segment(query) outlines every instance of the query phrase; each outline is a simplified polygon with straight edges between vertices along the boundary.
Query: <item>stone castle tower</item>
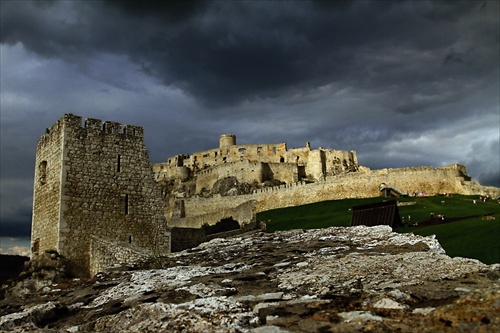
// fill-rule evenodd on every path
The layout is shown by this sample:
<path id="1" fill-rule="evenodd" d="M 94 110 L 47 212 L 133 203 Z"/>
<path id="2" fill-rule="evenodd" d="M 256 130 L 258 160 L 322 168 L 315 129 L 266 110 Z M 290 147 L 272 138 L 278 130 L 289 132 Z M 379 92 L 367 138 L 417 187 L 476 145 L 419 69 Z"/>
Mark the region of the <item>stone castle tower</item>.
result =
<path id="1" fill-rule="evenodd" d="M 92 119 L 86 119 L 82 127 L 82 117 L 66 114 L 53 125 L 38 141 L 36 155 L 31 245 L 32 249 L 32 259 L 43 252 L 56 251 L 65 258 L 70 258 L 70 270 L 73 274 L 83 276 L 93 274 L 99 262 L 109 264 L 120 260 L 117 256 L 120 252 L 116 247 L 127 248 L 132 251 L 123 256 L 131 255 L 133 249 L 140 250 L 146 253 L 153 251 L 153 247 L 163 254 L 170 251 L 170 235 L 166 227 L 160 190 L 154 178 L 143 140 L 143 129 L 140 127 Z M 114 244 L 111 258 L 105 258 L 106 247 L 110 244 Z"/>

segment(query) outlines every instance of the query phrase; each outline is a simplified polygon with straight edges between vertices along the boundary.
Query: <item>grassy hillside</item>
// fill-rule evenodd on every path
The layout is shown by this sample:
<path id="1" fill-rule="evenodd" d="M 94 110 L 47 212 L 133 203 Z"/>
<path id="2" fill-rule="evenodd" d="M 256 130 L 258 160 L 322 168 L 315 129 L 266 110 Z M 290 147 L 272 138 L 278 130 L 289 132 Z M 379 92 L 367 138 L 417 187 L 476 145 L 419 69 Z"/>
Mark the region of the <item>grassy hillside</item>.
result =
<path id="1" fill-rule="evenodd" d="M 398 201 L 409 202 L 412 205 L 399 207 L 400 216 L 404 219 L 406 224 L 419 224 L 415 226 L 407 226 L 394 230 L 398 232 L 411 232 L 425 236 L 435 234 L 448 255 L 472 258 L 480 260 L 485 263 L 500 263 L 500 204 L 496 201 L 480 202 L 478 196 L 468 196 L 454 195 L 450 197 L 439 196 L 435 197 L 397 198 Z M 350 199 L 322 202 L 303 206 L 280 209 L 259 213 L 257 219 L 267 222 L 267 231 L 272 232 L 278 230 L 323 228 L 333 226 L 349 226 L 351 217 L 350 208 L 354 206 L 384 201 L 384 197 L 363 199 Z M 446 220 L 431 219 L 431 212 L 434 216 L 444 215 Z M 496 220 L 483 220 L 484 215 L 493 215 Z M 475 198 L 476 204 L 472 203 Z"/>

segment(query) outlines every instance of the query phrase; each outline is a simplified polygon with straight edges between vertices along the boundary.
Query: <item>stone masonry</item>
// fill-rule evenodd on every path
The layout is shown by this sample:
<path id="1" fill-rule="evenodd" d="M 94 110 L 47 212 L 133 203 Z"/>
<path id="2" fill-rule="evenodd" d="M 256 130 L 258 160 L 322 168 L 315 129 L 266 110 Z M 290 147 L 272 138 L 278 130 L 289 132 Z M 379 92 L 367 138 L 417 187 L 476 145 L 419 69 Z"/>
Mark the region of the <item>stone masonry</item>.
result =
<path id="1" fill-rule="evenodd" d="M 358 165 L 356 151 L 343 151 L 321 148 L 312 150 L 308 142 L 305 147 L 288 149 L 286 143 L 236 145 L 236 135 L 224 134 L 220 137 L 219 148 L 187 155 L 176 155 L 166 162 L 151 165 L 143 139 L 143 128 L 87 118 L 82 126 L 82 117 L 66 114 L 53 125 L 39 140 L 36 153 L 32 229 L 32 260 L 46 252 L 56 252 L 66 259 L 71 273 L 81 276 L 93 275 L 111 264 L 137 260 L 151 256 L 161 256 L 171 251 L 171 233 L 169 227 L 200 228 L 215 225 L 222 220 L 236 220 L 242 229 L 256 223 L 255 214 L 262 211 L 329 200 L 380 196 L 380 186 L 391 186 L 411 195 L 451 193 L 500 196 L 500 188 L 483 186 L 469 178 L 465 166 L 456 164 L 439 168 L 425 167 L 374 170 Z M 225 197 L 211 191 L 221 182 L 225 184 Z M 242 185 L 246 192 L 230 187 Z"/>
<path id="2" fill-rule="evenodd" d="M 286 143 L 268 144 L 251 144 L 237 145 L 235 134 L 222 134 L 217 148 L 188 155 L 175 155 L 166 162 L 152 165 L 156 180 L 161 184 L 170 184 L 170 191 L 163 189 L 167 202 L 165 213 L 170 226 L 175 226 L 196 225 L 201 221 L 208 224 L 215 224 L 219 219 L 209 219 L 210 216 L 229 218 L 231 209 L 246 207 L 241 205 L 247 202 L 255 202 L 254 211 L 258 213 L 267 210 L 337 199 L 373 197 L 381 195 L 380 188 L 386 186 L 398 188 L 411 195 L 434 195 L 446 193 L 489 195 L 496 198 L 500 196 L 500 188 L 483 186 L 469 178 L 465 166 L 457 164 L 435 168 L 430 166 L 374 170 L 359 165 L 355 151 L 343 151 L 323 148 L 311 149 L 310 144 L 306 142 L 306 147 L 287 149 Z M 248 184 L 253 190 L 247 193 L 237 193 L 229 198 L 214 192 L 207 196 L 216 183 L 230 177 L 236 178 L 239 183 Z M 269 180 L 282 185 L 264 186 Z M 182 215 L 178 210 L 182 201 Z"/>
<path id="3" fill-rule="evenodd" d="M 82 126 L 82 117 L 66 114 L 51 127 L 40 139 L 37 145 L 32 226 L 32 260 L 44 252 L 55 251 L 67 259 L 71 273 L 80 276 L 90 275 L 95 264 L 91 260 L 101 260 L 95 252 L 91 257 L 91 241 L 93 235 L 149 251 L 152 255 L 169 252 L 170 238 L 163 212 L 164 204 L 161 197 L 160 189 L 154 179 L 143 138 L 143 129 L 139 127 L 87 118 Z"/>

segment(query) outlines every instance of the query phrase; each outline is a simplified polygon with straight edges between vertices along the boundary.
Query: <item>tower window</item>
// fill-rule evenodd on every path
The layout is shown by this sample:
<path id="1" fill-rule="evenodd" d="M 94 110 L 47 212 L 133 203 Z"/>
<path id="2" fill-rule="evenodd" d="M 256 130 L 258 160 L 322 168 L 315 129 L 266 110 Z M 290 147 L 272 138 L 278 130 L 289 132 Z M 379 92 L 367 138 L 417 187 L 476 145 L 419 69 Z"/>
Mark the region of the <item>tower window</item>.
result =
<path id="1" fill-rule="evenodd" d="M 121 170 L 121 157 L 119 154 L 117 157 L 117 172 L 120 172 Z"/>
<path id="2" fill-rule="evenodd" d="M 129 196 L 127 193 L 125 196 L 125 205 L 124 210 L 126 215 L 130 214 L 129 213 Z"/>
<path id="3" fill-rule="evenodd" d="M 40 184 L 44 185 L 46 183 L 47 173 L 47 161 L 42 161 L 39 166 L 39 180 Z"/>

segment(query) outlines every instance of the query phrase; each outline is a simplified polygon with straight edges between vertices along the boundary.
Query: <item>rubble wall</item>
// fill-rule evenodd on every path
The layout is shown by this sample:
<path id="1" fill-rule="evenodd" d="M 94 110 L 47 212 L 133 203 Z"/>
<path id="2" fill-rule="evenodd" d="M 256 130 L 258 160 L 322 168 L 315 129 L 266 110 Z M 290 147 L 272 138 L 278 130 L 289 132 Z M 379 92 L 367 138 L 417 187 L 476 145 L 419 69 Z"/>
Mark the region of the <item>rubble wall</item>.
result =
<path id="1" fill-rule="evenodd" d="M 196 189 L 197 193 L 201 192 L 203 188 L 210 190 L 217 181 L 227 177 L 236 177 L 241 182 L 251 183 L 256 182 L 260 184 L 263 180 L 263 163 L 259 162 L 254 162 L 246 160 L 231 162 L 221 164 L 198 172 L 196 178 Z"/>
<path id="2" fill-rule="evenodd" d="M 145 249 L 131 247 L 129 244 L 93 236 L 91 239 L 90 262 L 90 275 L 92 276 L 112 265 L 133 262 L 138 262 L 145 261 L 151 258 L 151 252 L 144 250 Z"/>
<path id="3" fill-rule="evenodd" d="M 465 166 L 457 165 L 436 168 L 430 167 L 419 167 L 376 170 L 372 171 L 347 173 L 328 177 L 314 183 L 299 182 L 275 187 L 258 190 L 251 194 L 227 197 L 215 196 L 211 198 L 193 198 L 185 200 L 186 217 L 193 215 L 206 214 L 219 209 L 236 206 L 250 200 L 256 200 L 256 212 L 292 206 L 296 206 L 330 200 L 335 200 L 349 198 L 358 198 L 375 197 L 380 195 L 380 186 L 383 182 L 388 186 L 394 187 L 406 192 L 410 195 L 436 195 L 445 193 L 452 193 L 468 195 L 484 195 L 488 194 L 494 197 L 500 196 L 500 189 L 495 187 L 481 186 L 478 182 L 466 180 Z"/>
<path id="4" fill-rule="evenodd" d="M 192 210 L 193 214 L 187 216 L 179 219 L 174 219 L 168 222 L 169 227 L 186 228 L 200 228 L 206 225 L 214 225 L 218 222 L 224 219 L 231 218 L 239 223 L 242 228 L 246 225 L 251 223 L 255 223 L 256 219 L 255 201 L 251 200 L 243 202 L 236 206 L 228 205 L 227 203 L 224 205 L 223 201 L 218 201 L 217 209 L 204 205 L 205 210 Z M 206 200 L 213 201 L 210 199 L 204 199 Z"/>

